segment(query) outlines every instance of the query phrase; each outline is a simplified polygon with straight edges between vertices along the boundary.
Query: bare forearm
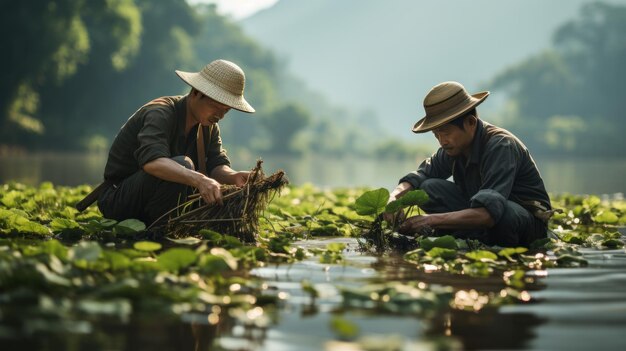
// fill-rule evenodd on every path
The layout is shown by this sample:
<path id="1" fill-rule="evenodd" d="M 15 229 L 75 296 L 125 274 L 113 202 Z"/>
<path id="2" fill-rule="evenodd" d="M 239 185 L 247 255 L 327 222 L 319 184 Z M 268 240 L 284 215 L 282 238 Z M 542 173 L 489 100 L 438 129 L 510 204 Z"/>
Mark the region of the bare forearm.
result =
<path id="1" fill-rule="evenodd" d="M 487 229 L 493 227 L 495 224 L 489 212 L 485 208 L 479 207 L 481 208 L 471 208 L 453 212 L 434 214 L 428 215 L 429 223 L 430 226 L 436 229 Z"/>
<path id="2" fill-rule="evenodd" d="M 147 173 L 151 175 L 164 180 L 196 187 L 198 183 L 204 176 L 200 173 L 184 167 L 178 163 L 168 158 L 159 158 L 144 164 L 143 170 Z"/>
<path id="3" fill-rule="evenodd" d="M 237 173 L 237 172 L 228 166 L 226 165 L 222 165 L 215 167 L 211 172 L 209 176 L 214 179 L 223 184 L 233 184 L 233 178 L 232 180 L 233 175 Z"/>
<path id="4" fill-rule="evenodd" d="M 390 201 L 397 199 L 401 197 L 406 193 L 411 190 L 413 190 L 413 188 L 411 184 L 407 182 L 402 182 L 394 189 L 390 195 Z"/>

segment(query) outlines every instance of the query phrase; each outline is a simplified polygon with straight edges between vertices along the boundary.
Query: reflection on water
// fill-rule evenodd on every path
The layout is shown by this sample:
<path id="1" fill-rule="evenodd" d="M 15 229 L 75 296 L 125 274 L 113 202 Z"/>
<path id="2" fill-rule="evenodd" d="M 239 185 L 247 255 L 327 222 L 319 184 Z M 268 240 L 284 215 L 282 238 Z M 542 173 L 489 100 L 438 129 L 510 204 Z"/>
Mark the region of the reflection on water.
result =
<path id="1" fill-rule="evenodd" d="M 316 257 L 291 264 L 279 264 L 253 269 L 250 273 L 270 290 L 288 297 L 275 308 L 264 306 L 263 313 L 267 317 L 263 323 L 253 323 L 237 317 L 236 310 L 222 311 L 219 320 L 211 320 L 210 315 L 199 313 L 165 317 L 156 313 L 134 314 L 129 323 L 103 318 L 92 321 L 85 327 L 67 333 L 62 326 L 81 321 L 63 321 L 54 329 L 42 330 L 43 320 L 26 321 L 30 335 L 20 339 L 6 324 L 0 325 L 0 349 L 5 350 L 83 350 L 299 350 L 356 350 L 355 343 L 348 347 L 340 342 L 337 335 L 330 326 L 334 317 L 339 316 L 358 326 L 360 337 L 367 338 L 371 350 L 374 342 L 383 343 L 390 350 L 433 350 L 516 349 L 559 350 L 582 349 L 613 350 L 624 349 L 623 332 L 626 327 L 626 256 L 623 250 L 582 250 L 590 265 L 585 268 L 547 270 L 547 274 L 534 274 L 538 281 L 526 286 L 532 297 L 531 302 L 498 307 L 490 306 L 476 312 L 445 308 L 435 313 L 405 313 L 345 305 L 340 290 L 389 281 L 412 283 L 419 281 L 431 285 L 449 285 L 455 290 L 471 288 L 483 291 L 499 291 L 505 283 L 499 278 L 473 278 L 435 273 L 424 273 L 397 257 L 389 256 L 379 257 L 356 252 L 357 242 L 349 237 L 297 242 L 304 247 L 324 247 L 332 241 L 350 245 L 344 254 L 345 264 L 321 264 Z M 302 280 L 311 281 L 319 295 L 314 299 L 302 287 Z"/>
<path id="2" fill-rule="evenodd" d="M 348 187 L 363 186 L 393 188 L 400 177 L 416 168 L 417 160 L 384 160 L 311 156 L 301 157 L 288 157 L 270 156 L 263 157 L 265 173 L 270 173 L 278 169 L 284 169 L 292 183 L 298 185 L 308 182 L 321 187 Z M 107 154 L 97 154 L 34 154 L 16 157 L 0 156 L 0 183 L 13 180 L 29 184 L 37 184 L 43 181 L 50 181 L 59 185 L 97 184 L 101 181 Z M 536 158 L 549 193 L 598 194 L 611 194 L 626 191 L 626 158 L 607 159 L 595 158 L 576 159 Z M 240 169 L 253 168 L 255 161 L 251 158 L 245 159 L 233 157 L 233 167 Z"/>

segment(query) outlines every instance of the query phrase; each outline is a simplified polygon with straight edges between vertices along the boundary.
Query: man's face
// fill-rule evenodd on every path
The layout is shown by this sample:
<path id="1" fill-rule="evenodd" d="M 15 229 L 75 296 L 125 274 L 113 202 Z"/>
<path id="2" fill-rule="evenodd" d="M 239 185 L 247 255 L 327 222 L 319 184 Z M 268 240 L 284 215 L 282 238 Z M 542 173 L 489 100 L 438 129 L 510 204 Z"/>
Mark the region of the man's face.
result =
<path id="1" fill-rule="evenodd" d="M 192 110 L 192 114 L 197 122 L 198 122 L 204 126 L 212 125 L 218 123 L 230 109 L 230 107 L 212 99 L 198 92 L 190 95 L 192 100 L 190 105 Z"/>
<path id="2" fill-rule="evenodd" d="M 471 118 L 466 118 L 464 122 L 464 128 L 463 130 L 456 126 L 451 124 L 446 124 L 438 128 L 433 130 L 433 132 L 440 145 L 449 156 L 455 157 L 462 154 L 469 155 L 469 153 L 475 129 L 475 125 L 467 121 Z"/>

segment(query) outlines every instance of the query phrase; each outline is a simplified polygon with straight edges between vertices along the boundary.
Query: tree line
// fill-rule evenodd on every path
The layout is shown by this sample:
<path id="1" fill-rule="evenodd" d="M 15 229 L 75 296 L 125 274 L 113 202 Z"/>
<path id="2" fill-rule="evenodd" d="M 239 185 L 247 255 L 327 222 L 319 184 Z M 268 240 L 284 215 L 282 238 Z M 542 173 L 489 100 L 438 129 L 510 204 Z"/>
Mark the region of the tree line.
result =
<path id="1" fill-rule="evenodd" d="M 236 23 L 218 14 L 214 5 L 190 5 L 184 0 L 44 0 L 40 1 L 7 1 L 0 16 L 1 33 L 13 33 L 0 37 L 0 45 L 7 54 L 0 56 L 0 64 L 8 68 L 0 90 L 0 145 L 11 145 L 33 150 L 106 150 L 121 125 L 142 104 L 158 96 L 184 94 L 189 91 L 174 73 L 174 69 L 196 71 L 211 60 L 222 58 L 235 62 L 243 68 L 247 76 L 246 95 L 259 112 L 251 116 L 233 111 L 221 124 L 226 145 L 238 149 L 293 154 L 311 152 L 339 155 L 346 153 L 356 154 L 375 153 L 379 148 L 370 142 L 377 139 L 376 116 L 366 111 L 357 113 L 333 106 L 323 97 L 308 90 L 305 84 L 287 73 L 281 60 L 246 35 Z M 420 149 L 402 146 L 399 157 L 407 156 Z"/>
<path id="2" fill-rule="evenodd" d="M 552 48 L 532 56 L 499 74 L 488 84 L 491 89 L 504 89 L 509 93 L 510 101 L 504 113 L 507 117 L 503 122 L 527 143 L 533 145 L 534 152 L 550 154 L 625 156 L 626 144 L 623 134 L 626 129 L 626 95 L 623 85 L 626 79 L 626 6 L 603 3 L 589 3 L 581 8 L 579 17 L 563 24 L 553 33 Z"/>
<path id="3" fill-rule="evenodd" d="M 190 5 L 184 0 L 43 0 L 39 1 L 5 1 L 0 17 L 0 45 L 3 49 L 0 62 L 4 68 L 0 94 L 0 145 L 11 145 L 33 150 L 106 150 L 121 125 L 139 106 L 155 97 L 187 93 L 188 89 L 172 71 L 176 69 L 195 71 L 214 59 L 221 58 L 237 62 L 247 74 L 246 96 L 259 111 L 251 116 L 233 111 L 221 123 L 225 142 L 234 149 L 294 154 L 310 152 L 331 155 L 362 155 L 404 158 L 427 153 L 429 148 L 404 142 L 382 133 L 377 116 L 369 111 L 352 111 L 334 106 L 287 72 L 281 59 L 246 35 L 236 23 L 218 14 L 214 5 Z M 626 74 L 626 6 L 594 3 L 583 6 L 579 17 L 563 24 L 554 32 L 552 48 L 531 57 L 500 73 L 487 84 L 492 90 L 501 89 L 509 93 L 509 102 L 501 113 L 503 125 L 517 134 L 538 153 L 623 155 L 626 100 L 621 86 Z"/>

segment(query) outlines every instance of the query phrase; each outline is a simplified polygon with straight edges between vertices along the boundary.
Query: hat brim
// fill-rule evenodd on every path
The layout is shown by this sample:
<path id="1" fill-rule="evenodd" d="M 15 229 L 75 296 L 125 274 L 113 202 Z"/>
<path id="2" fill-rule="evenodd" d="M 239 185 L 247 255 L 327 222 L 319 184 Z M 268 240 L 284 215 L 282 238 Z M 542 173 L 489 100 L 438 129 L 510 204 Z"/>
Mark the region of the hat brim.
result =
<path id="1" fill-rule="evenodd" d="M 242 95 L 235 95 L 208 81 L 202 77 L 200 73 L 194 72 L 187 72 L 176 70 L 175 73 L 187 84 L 207 96 L 223 104 L 240 111 L 248 113 L 254 113 L 255 109 L 248 103 Z"/>
<path id="2" fill-rule="evenodd" d="M 440 116 L 432 117 L 426 116 L 415 123 L 412 129 L 413 133 L 424 133 L 430 131 L 446 124 L 459 117 L 481 104 L 489 96 L 490 92 L 488 91 L 484 91 L 471 95 L 472 98 L 470 103 L 455 110 L 448 112 L 444 117 Z"/>

